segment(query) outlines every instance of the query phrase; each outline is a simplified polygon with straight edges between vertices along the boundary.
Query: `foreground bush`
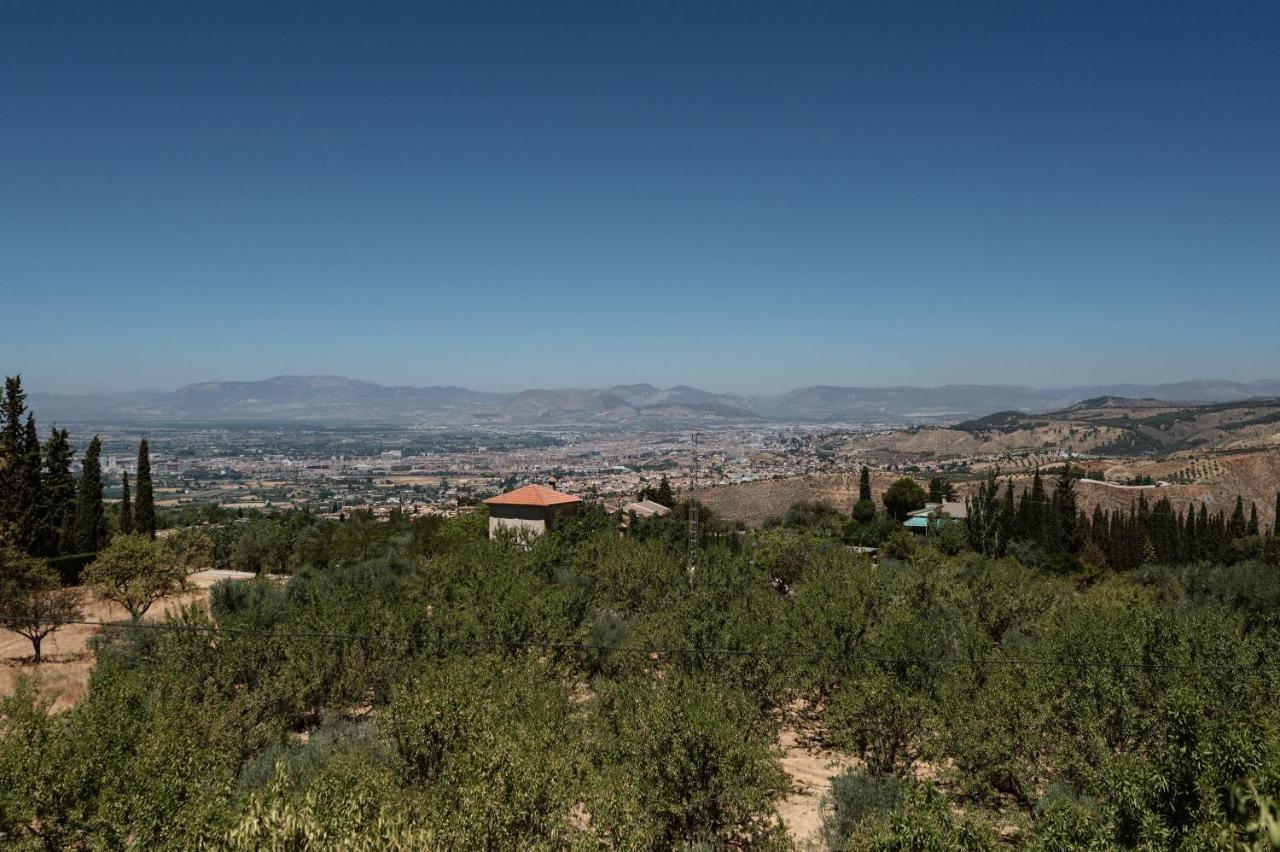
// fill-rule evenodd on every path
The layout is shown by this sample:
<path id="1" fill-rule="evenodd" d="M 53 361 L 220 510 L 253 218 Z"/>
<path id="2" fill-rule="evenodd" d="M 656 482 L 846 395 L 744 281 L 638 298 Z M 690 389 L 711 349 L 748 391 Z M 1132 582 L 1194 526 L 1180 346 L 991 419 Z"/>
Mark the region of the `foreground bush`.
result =
<path id="1" fill-rule="evenodd" d="M 750 698 L 705 678 L 681 678 L 670 681 L 639 679 L 614 684 L 599 696 L 591 751 L 599 779 L 588 804 L 594 819 L 616 846 L 628 849 L 675 848 L 688 843 L 705 843 L 715 847 L 730 842 L 758 848 L 783 847 L 785 839 L 776 820 L 773 801 L 786 790 L 787 781 L 771 749 L 774 733 L 759 717 Z"/>

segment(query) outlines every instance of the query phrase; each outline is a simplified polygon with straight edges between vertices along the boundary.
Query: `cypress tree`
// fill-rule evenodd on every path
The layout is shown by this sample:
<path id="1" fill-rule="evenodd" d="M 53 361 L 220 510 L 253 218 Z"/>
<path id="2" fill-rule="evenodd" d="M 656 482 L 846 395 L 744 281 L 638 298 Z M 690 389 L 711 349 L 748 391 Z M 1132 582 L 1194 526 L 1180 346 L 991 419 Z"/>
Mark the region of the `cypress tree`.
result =
<path id="1" fill-rule="evenodd" d="M 1227 517 L 1224 511 L 1220 511 L 1211 518 L 1211 546 L 1210 559 L 1214 562 L 1226 562 L 1227 546 L 1230 540 L 1229 535 Z"/>
<path id="2" fill-rule="evenodd" d="M 1016 537 L 1018 525 L 1017 511 L 1012 480 L 1007 480 L 1000 510 L 1001 526 L 1000 539 L 1003 547 Z"/>
<path id="3" fill-rule="evenodd" d="M 96 552 L 106 543 L 107 533 L 103 503 L 103 487 L 100 462 L 101 443 L 99 437 L 95 436 L 90 443 L 83 460 L 73 532 L 74 545 L 79 552 Z"/>
<path id="4" fill-rule="evenodd" d="M 1213 549 L 1213 532 L 1206 505 L 1202 501 L 1196 523 L 1196 538 L 1197 546 L 1195 555 L 1197 560 L 1207 560 L 1211 558 Z"/>
<path id="5" fill-rule="evenodd" d="M 1124 568 L 1122 526 L 1122 516 L 1118 510 L 1112 510 L 1108 515 L 1106 552 L 1108 564 L 1115 568 Z"/>
<path id="6" fill-rule="evenodd" d="M 1249 520 L 1246 529 L 1247 536 L 1258 536 L 1260 533 L 1260 527 L 1258 513 L 1256 503 L 1251 501 Z"/>
<path id="7" fill-rule="evenodd" d="M 865 500 L 870 501 L 872 498 L 871 494 L 870 475 L 869 469 L 865 464 L 861 469 L 859 481 L 859 500 Z M 1277 495 L 1277 507 L 1280 508 L 1280 492 Z"/>
<path id="8" fill-rule="evenodd" d="M 675 497 L 672 487 L 664 473 L 661 478 L 659 485 L 653 496 L 653 501 L 670 508 L 675 508 Z M 150 534 L 154 537 L 154 509 L 152 509 Z M 149 461 L 148 463 L 148 495 L 150 495 Z M 141 480 L 139 476 L 139 499 L 141 499 Z M 139 471 L 141 471 L 141 449 L 140 451 Z"/>
<path id="9" fill-rule="evenodd" d="M 6 378 L 2 414 L 0 418 L 0 545 L 7 543 L 20 544 L 19 518 L 24 502 L 24 434 L 25 395 L 21 387 L 21 375 Z"/>
<path id="10" fill-rule="evenodd" d="M 1018 537 L 1042 544 L 1046 543 L 1044 539 L 1045 527 L 1044 519 L 1046 515 L 1047 501 L 1042 478 L 1037 465 L 1034 472 L 1030 489 L 1024 491 L 1020 499 L 1018 511 Z"/>
<path id="11" fill-rule="evenodd" d="M 136 498 L 134 516 L 134 528 L 137 533 L 155 538 L 156 523 L 151 474 L 148 441 L 144 438 L 140 441 L 136 473 Z"/>
<path id="12" fill-rule="evenodd" d="M 46 524 L 45 501 L 42 485 L 41 447 L 34 417 L 28 414 L 25 426 L 19 463 L 20 493 L 21 504 L 17 506 L 16 530 L 20 546 L 32 555 L 47 552 L 49 545 L 49 534 Z"/>
<path id="13" fill-rule="evenodd" d="M 1280 537 L 1280 491 L 1277 491 L 1275 510 L 1273 515 L 1272 536 L 1275 537 Z"/>
<path id="14" fill-rule="evenodd" d="M 1107 540 L 1108 528 L 1107 521 L 1100 504 L 1095 506 L 1089 526 L 1090 541 L 1101 551 L 1105 553 Z"/>
<path id="15" fill-rule="evenodd" d="M 1067 464 L 1063 468 L 1058 478 L 1052 501 L 1055 509 L 1055 516 L 1052 520 L 1052 532 L 1056 533 L 1056 546 L 1067 553 L 1075 554 L 1079 551 L 1081 543 L 1078 521 L 1073 471 L 1071 465 Z"/>
<path id="16" fill-rule="evenodd" d="M 1189 504 L 1184 520 L 1184 530 L 1182 540 L 1182 556 L 1184 561 L 1193 561 L 1197 558 L 1198 550 L 1196 516 L 1194 504 Z"/>
<path id="17" fill-rule="evenodd" d="M 1136 522 L 1140 534 L 1144 538 L 1149 538 L 1151 531 L 1151 521 L 1150 508 L 1143 491 L 1138 491 Z"/>
<path id="18" fill-rule="evenodd" d="M 1242 496 L 1238 495 L 1231 517 L 1230 522 L 1227 528 L 1228 539 L 1233 540 L 1244 536 L 1246 528 L 1246 524 L 1243 505 Z"/>
<path id="19" fill-rule="evenodd" d="M 1150 525 L 1150 540 L 1155 554 L 1154 560 L 1164 564 L 1174 564 L 1178 559 L 1178 523 L 1171 504 L 1167 498 L 1161 498 L 1152 509 Z"/>
<path id="20" fill-rule="evenodd" d="M 1126 549 L 1127 567 L 1132 568 L 1138 567 L 1146 561 L 1149 542 L 1144 526 L 1137 509 L 1131 506 L 1131 513 L 1126 529 Z M 1142 511 L 1146 511 L 1145 500 L 1141 492 L 1139 492 L 1139 505 Z"/>
<path id="21" fill-rule="evenodd" d="M 990 555 L 998 555 L 1002 545 L 999 536 L 1001 526 L 999 488 L 996 481 L 996 471 L 992 470 L 979 488 L 976 496 L 967 501 L 967 512 L 965 525 L 970 544 L 976 552 Z"/>
<path id="22" fill-rule="evenodd" d="M 119 525 L 121 534 L 131 534 L 133 525 L 132 520 L 132 508 L 130 500 L 129 481 L 127 472 L 122 474 L 122 496 L 119 508 Z"/>
<path id="23" fill-rule="evenodd" d="M 73 552 L 72 531 L 76 502 L 76 483 L 70 468 L 73 456 L 67 431 L 54 428 L 44 447 L 44 479 L 45 515 L 52 547 L 56 553 Z"/>

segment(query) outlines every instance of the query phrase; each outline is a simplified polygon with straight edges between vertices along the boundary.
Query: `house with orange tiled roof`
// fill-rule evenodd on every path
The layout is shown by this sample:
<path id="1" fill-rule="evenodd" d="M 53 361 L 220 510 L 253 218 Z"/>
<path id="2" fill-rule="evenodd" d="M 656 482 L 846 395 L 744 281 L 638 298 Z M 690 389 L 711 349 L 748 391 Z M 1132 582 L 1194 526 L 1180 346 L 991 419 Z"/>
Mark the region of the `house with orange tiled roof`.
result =
<path id="1" fill-rule="evenodd" d="M 581 498 L 555 490 L 555 479 L 550 479 L 548 485 L 531 484 L 483 501 L 489 508 L 489 537 L 493 539 L 505 534 L 513 534 L 520 539 L 530 539 L 541 535 L 554 525 L 558 518 L 576 515 L 582 503 Z"/>

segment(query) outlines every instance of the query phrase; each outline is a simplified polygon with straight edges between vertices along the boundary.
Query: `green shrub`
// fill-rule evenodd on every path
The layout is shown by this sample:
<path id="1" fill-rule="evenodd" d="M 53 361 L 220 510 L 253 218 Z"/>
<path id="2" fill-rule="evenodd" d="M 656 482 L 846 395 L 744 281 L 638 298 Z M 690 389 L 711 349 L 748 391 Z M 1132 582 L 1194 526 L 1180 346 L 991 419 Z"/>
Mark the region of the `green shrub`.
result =
<path id="1" fill-rule="evenodd" d="M 976 852 L 995 848 L 994 836 L 989 826 L 977 819 L 955 814 L 942 796 L 932 789 L 917 784 L 864 778 L 845 791 L 852 812 L 863 811 L 857 819 L 847 820 L 840 818 L 838 801 L 834 811 L 829 811 L 824 827 L 824 837 L 834 852 L 868 849 L 886 852 Z"/>
<path id="2" fill-rule="evenodd" d="M 917 535 L 905 529 L 899 528 L 886 538 L 880 549 L 880 556 L 886 560 L 907 561 L 914 556 L 920 547 L 920 541 Z"/>
<path id="3" fill-rule="evenodd" d="M 570 722 L 570 701 L 563 684 L 563 673 L 531 659 L 492 656 L 446 659 L 428 669 L 412 682 L 394 690 L 381 729 L 384 742 L 404 783 L 424 797 L 442 845 L 457 848 L 520 848 L 567 845 L 575 834 L 568 815 L 581 796 L 582 758 Z"/>
<path id="4" fill-rule="evenodd" d="M 833 779 L 829 797 L 824 803 L 823 835 L 830 848 L 835 852 L 855 848 L 847 843 L 857 835 L 860 824 L 868 818 L 877 818 L 895 809 L 902 799 L 906 788 L 906 783 L 892 777 L 871 775 L 855 769 L 847 771 Z"/>
<path id="5" fill-rule="evenodd" d="M 784 846 L 783 836 L 774 811 L 774 802 L 787 788 L 786 778 L 772 751 L 772 731 L 762 722 L 750 697 L 725 688 L 709 678 L 639 678 L 608 685 L 596 701 L 591 750 L 597 777 L 587 807 L 612 844 L 624 848 L 672 848 L 697 842 L 718 846 L 731 842 L 759 848 Z"/>
<path id="6" fill-rule="evenodd" d="M 353 755 L 365 757 L 376 763 L 387 763 L 387 757 L 378 740 L 374 722 L 369 719 L 351 720 L 339 716 L 326 720 L 317 728 L 310 731 L 304 744 L 278 742 L 260 752 L 245 764 L 239 773 L 238 788 L 245 793 L 266 789 L 279 771 L 285 772 L 291 786 L 305 786 L 309 778 L 334 761 Z"/>

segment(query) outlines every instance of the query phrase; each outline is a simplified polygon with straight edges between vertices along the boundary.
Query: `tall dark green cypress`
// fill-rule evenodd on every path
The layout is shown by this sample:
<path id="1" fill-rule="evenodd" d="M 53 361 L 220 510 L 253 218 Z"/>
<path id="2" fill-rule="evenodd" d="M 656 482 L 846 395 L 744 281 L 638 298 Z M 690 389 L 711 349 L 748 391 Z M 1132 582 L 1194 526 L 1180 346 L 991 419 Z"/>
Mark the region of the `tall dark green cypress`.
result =
<path id="1" fill-rule="evenodd" d="M 1108 513 L 1107 538 L 1106 552 L 1108 564 L 1114 568 L 1120 568 L 1125 567 L 1124 560 L 1123 544 L 1121 532 L 1121 514 L 1119 510 L 1113 510 Z"/>
<path id="2" fill-rule="evenodd" d="M 1227 517 L 1225 511 L 1219 511 L 1216 515 L 1212 516 L 1210 525 L 1212 532 L 1211 537 L 1212 547 L 1210 555 L 1210 560 L 1216 563 L 1226 561 L 1230 538 Z"/>
<path id="3" fill-rule="evenodd" d="M 1007 479 L 1004 491 L 1000 512 L 1001 523 L 1000 538 L 1003 548 L 1017 536 L 1018 522 L 1013 483 Z"/>
<path id="4" fill-rule="evenodd" d="M 976 552 L 990 555 L 998 555 L 1002 545 L 999 538 L 1000 526 L 1000 493 L 996 478 L 996 470 L 991 470 L 975 496 L 967 501 L 967 513 L 965 525 L 970 544 Z"/>
<path id="5" fill-rule="evenodd" d="M 1091 543 L 1100 551 L 1105 554 L 1108 530 L 1107 520 L 1100 504 L 1094 507 L 1089 527 Z"/>
<path id="6" fill-rule="evenodd" d="M 119 527 L 122 534 L 130 534 L 133 530 L 133 521 L 129 485 L 129 480 L 127 472 L 122 474 L 122 496 L 119 508 Z"/>
<path id="7" fill-rule="evenodd" d="M 1276 503 L 1273 516 L 1272 531 L 1272 536 L 1275 537 L 1280 538 L 1280 491 L 1278 491 L 1276 495 Z"/>
<path id="8" fill-rule="evenodd" d="M 652 499 L 656 502 L 670 508 L 674 508 L 676 501 L 673 489 L 665 474 L 661 476 L 659 484 Z M 151 531 L 154 536 L 154 509 L 153 512 L 153 522 Z"/>
<path id="9" fill-rule="evenodd" d="M 1140 536 L 1144 541 L 1150 539 L 1151 525 L 1151 517 L 1150 508 L 1145 495 L 1142 490 L 1138 491 L 1136 521 Z"/>
<path id="10" fill-rule="evenodd" d="M 1138 497 L 1138 503 L 1136 508 L 1131 505 L 1130 517 L 1127 526 L 1126 544 L 1127 560 L 1127 567 L 1134 568 L 1141 566 L 1147 560 L 1146 546 L 1149 542 L 1146 527 L 1146 520 L 1147 508 L 1145 498 L 1140 490 Z"/>
<path id="11" fill-rule="evenodd" d="M 52 547 L 57 553 L 68 553 L 74 551 L 72 531 L 76 505 L 76 483 L 71 470 L 73 455 L 67 430 L 53 429 L 44 447 L 44 490 L 46 523 L 49 529 Z"/>
<path id="12" fill-rule="evenodd" d="M 49 532 L 46 525 L 45 502 L 42 485 L 41 447 L 34 417 L 28 414 L 24 431 L 20 460 L 21 503 L 17 507 L 16 529 L 20 547 L 33 554 L 45 554 L 49 547 Z"/>
<path id="13" fill-rule="evenodd" d="M 101 444 L 99 437 L 95 436 L 90 443 L 83 460 L 78 495 L 73 535 L 76 549 L 81 552 L 95 552 L 106 544 L 107 532 L 103 502 L 103 487 L 100 462 Z"/>
<path id="14" fill-rule="evenodd" d="M 869 469 L 865 464 L 861 469 L 859 481 L 859 501 L 864 500 L 870 501 L 872 499 Z M 1280 493 L 1277 496 L 1277 506 L 1280 510 Z"/>
<path id="15" fill-rule="evenodd" d="M 23 493 L 24 481 L 24 435 L 25 395 L 21 387 L 21 375 L 6 378 L 2 414 L 0 418 L 0 544 L 21 545 L 21 535 L 19 529 L 19 517 L 26 500 Z"/>
<path id="16" fill-rule="evenodd" d="M 1251 536 L 1258 536 L 1260 533 L 1260 525 L 1256 503 L 1251 501 L 1249 520 L 1246 529 L 1246 535 Z"/>
<path id="17" fill-rule="evenodd" d="M 1037 465 L 1034 472 L 1030 488 L 1023 491 L 1019 503 L 1017 537 L 1025 540 L 1044 544 L 1045 523 L 1044 519 L 1047 514 L 1048 502 L 1041 475 Z"/>
<path id="18" fill-rule="evenodd" d="M 134 516 L 134 531 L 155 538 L 156 522 L 148 443 L 145 438 L 140 441 L 136 473 L 136 498 Z"/>
<path id="19" fill-rule="evenodd" d="M 1184 520 L 1184 530 L 1182 540 L 1182 557 L 1184 561 L 1190 562 L 1198 558 L 1198 551 L 1196 516 L 1194 504 L 1192 502 L 1188 507 Z"/>
<path id="20" fill-rule="evenodd" d="M 1228 539 L 1233 540 L 1244 536 L 1246 529 L 1246 522 L 1244 512 L 1242 496 L 1238 495 L 1227 529 Z"/>
<path id="21" fill-rule="evenodd" d="M 1081 541 L 1078 522 L 1077 504 L 1072 466 L 1068 463 L 1063 468 L 1058 478 L 1052 500 L 1055 513 L 1049 531 L 1057 538 L 1056 545 L 1066 552 L 1074 554 L 1080 551 Z"/>
<path id="22" fill-rule="evenodd" d="M 1212 558 L 1213 552 L 1213 532 L 1206 504 L 1202 502 L 1198 514 L 1196 524 L 1196 548 L 1195 559 L 1200 560 L 1208 560 Z"/>
<path id="23" fill-rule="evenodd" d="M 1150 520 L 1150 538 L 1156 557 L 1156 561 L 1166 565 L 1178 562 L 1178 549 L 1179 525 L 1170 501 L 1163 497 L 1157 501 L 1152 509 Z"/>

